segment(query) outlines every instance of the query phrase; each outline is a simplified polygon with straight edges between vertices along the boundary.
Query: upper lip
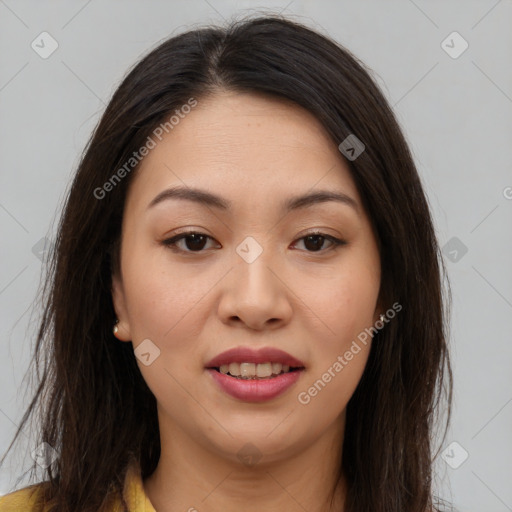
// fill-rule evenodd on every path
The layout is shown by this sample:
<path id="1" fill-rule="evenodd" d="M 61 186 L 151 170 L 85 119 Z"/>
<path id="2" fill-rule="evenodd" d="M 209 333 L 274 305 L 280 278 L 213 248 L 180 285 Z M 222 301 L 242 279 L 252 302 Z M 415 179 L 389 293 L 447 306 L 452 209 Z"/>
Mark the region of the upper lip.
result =
<path id="1" fill-rule="evenodd" d="M 235 362 L 240 363 L 246 362 L 258 364 L 259 363 L 274 362 L 293 367 L 304 367 L 304 363 L 287 353 L 279 349 L 270 347 L 258 349 L 258 350 L 252 348 L 240 346 L 226 351 L 216 356 L 205 365 L 206 368 L 216 368 L 222 365 Z"/>

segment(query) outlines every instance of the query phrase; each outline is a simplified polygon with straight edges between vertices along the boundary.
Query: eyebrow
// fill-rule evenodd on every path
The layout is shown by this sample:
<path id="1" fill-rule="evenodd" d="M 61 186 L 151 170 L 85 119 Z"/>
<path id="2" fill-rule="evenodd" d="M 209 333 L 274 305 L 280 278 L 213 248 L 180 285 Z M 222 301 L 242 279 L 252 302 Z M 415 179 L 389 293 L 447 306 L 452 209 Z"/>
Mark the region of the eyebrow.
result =
<path id="1" fill-rule="evenodd" d="M 148 204 L 147 210 L 164 201 L 174 199 L 191 201 L 203 205 L 226 211 L 231 209 L 232 202 L 221 197 L 201 189 L 177 186 L 166 189 L 161 192 Z M 314 192 L 292 197 L 284 201 L 281 206 L 283 212 L 288 212 L 313 206 L 314 205 L 329 202 L 337 202 L 352 207 L 359 215 L 359 207 L 357 202 L 351 197 L 344 193 L 327 190 L 320 190 Z"/>

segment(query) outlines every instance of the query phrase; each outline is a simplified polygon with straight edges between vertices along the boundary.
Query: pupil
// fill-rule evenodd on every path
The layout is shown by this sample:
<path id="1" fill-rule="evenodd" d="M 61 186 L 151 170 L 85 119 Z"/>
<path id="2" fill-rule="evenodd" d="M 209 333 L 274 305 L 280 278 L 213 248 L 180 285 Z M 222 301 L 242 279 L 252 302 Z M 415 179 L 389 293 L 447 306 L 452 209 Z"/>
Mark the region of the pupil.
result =
<path id="1" fill-rule="evenodd" d="M 312 245 L 313 249 L 320 249 L 323 244 L 324 239 L 325 238 L 320 235 L 310 235 L 305 238 L 305 245 L 307 249 L 308 247 L 308 241 L 311 241 L 312 239 L 316 239 L 320 241 L 320 243 L 313 243 Z"/>
<path id="2" fill-rule="evenodd" d="M 205 235 L 193 234 L 187 237 L 186 242 L 187 248 L 190 250 L 195 250 L 193 249 L 199 250 L 203 248 L 205 240 Z M 190 239 L 192 239 L 192 244 L 190 244 Z M 201 245 L 200 239 L 203 239 Z M 193 244 L 198 244 L 199 242 L 199 246 Z"/>

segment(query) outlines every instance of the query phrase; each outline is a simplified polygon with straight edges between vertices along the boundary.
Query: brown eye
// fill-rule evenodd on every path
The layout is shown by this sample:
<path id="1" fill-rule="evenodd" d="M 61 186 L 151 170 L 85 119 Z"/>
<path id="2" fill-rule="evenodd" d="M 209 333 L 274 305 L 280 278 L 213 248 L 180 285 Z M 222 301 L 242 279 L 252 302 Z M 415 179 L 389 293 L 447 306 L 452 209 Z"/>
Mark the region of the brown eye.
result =
<path id="1" fill-rule="evenodd" d="M 161 243 L 175 252 L 182 253 L 203 253 L 208 240 L 215 240 L 206 234 L 195 232 L 188 232 L 182 233 L 171 238 L 163 241 Z M 299 239 L 304 241 L 305 250 L 311 253 L 322 252 L 341 245 L 346 245 L 345 241 L 323 233 L 311 233 Z M 325 250 L 324 245 L 326 241 L 331 243 Z"/>
<path id="2" fill-rule="evenodd" d="M 183 233 L 161 242 L 175 252 L 182 252 L 186 253 L 193 252 L 202 252 L 208 239 L 214 240 L 210 237 L 202 233 L 193 232 Z M 179 248 L 178 243 L 183 240 L 184 242 Z"/>
<path id="3" fill-rule="evenodd" d="M 306 237 L 304 237 L 304 246 L 309 250 L 315 251 L 321 250 L 323 245 L 326 240 L 326 238 L 321 236 L 322 235 L 310 235 Z"/>
<path id="4" fill-rule="evenodd" d="M 307 252 L 320 252 L 324 250 L 323 245 L 326 240 L 332 244 L 325 250 L 332 248 L 336 246 L 344 245 L 347 243 L 344 241 L 329 235 L 321 233 L 313 233 L 303 237 L 298 240 L 304 240 L 304 244 Z"/>

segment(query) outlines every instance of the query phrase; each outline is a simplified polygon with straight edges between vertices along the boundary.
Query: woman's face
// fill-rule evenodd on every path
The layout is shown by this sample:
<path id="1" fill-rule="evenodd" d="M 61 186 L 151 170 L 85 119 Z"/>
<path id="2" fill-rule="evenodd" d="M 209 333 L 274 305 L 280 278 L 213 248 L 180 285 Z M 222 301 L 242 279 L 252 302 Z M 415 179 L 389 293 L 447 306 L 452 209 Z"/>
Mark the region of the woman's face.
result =
<path id="1" fill-rule="evenodd" d="M 133 343 L 140 371 L 157 400 L 161 433 L 171 439 L 185 435 L 188 443 L 235 462 L 248 453 L 269 462 L 293 455 L 323 438 L 342 439 L 345 408 L 363 373 L 372 340 L 362 344 L 357 337 L 376 322 L 382 310 L 377 307 L 380 282 L 380 261 L 376 240 L 359 195 L 342 155 L 312 114 L 296 106 L 256 95 L 223 92 L 202 100 L 163 137 L 142 161 L 128 193 L 123 220 L 120 275 L 113 276 L 113 297 L 119 321 L 118 338 Z M 341 200 L 296 200 L 319 193 L 339 194 Z M 273 377 L 288 360 L 294 371 Z M 177 239 L 174 245 L 165 245 L 168 240 L 188 232 L 201 234 Z M 181 190 L 180 194 L 159 195 L 168 189 Z M 218 198 L 206 200 L 192 190 Z M 228 375 L 224 372 L 241 373 L 245 378 Z M 236 349 L 221 360 L 216 356 Z M 337 246 L 329 237 L 344 241 Z"/>

